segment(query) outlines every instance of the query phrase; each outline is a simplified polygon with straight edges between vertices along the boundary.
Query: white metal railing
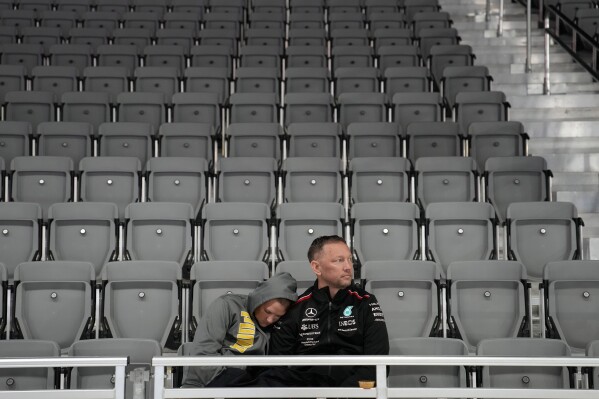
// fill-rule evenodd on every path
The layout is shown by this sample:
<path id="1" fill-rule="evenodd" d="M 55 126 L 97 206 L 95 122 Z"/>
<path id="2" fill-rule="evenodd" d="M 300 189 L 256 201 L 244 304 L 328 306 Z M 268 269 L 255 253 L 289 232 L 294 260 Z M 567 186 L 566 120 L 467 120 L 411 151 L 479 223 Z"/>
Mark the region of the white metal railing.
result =
<path id="1" fill-rule="evenodd" d="M 431 356 L 265 356 L 207 357 L 155 357 L 152 363 L 154 370 L 154 399 L 173 398 L 312 398 L 334 397 L 387 399 L 392 398 L 461 398 L 465 397 L 488 398 L 579 399 L 597 399 L 599 393 L 595 390 L 571 389 L 516 389 L 494 388 L 418 388 L 406 387 L 402 388 L 388 387 L 386 370 L 387 366 L 495 366 L 562 367 L 599 367 L 599 358 L 569 357 L 545 357 L 533 358 L 529 357 Z M 372 389 L 350 388 L 247 388 L 165 388 L 165 368 L 170 367 L 197 366 L 311 366 L 316 365 L 342 366 L 363 365 L 376 367 L 376 387 Z"/>
<path id="2" fill-rule="evenodd" d="M 125 389 L 126 367 L 129 361 L 127 357 L 64 357 L 60 358 L 6 358 L 0 359 L 0 369 L 37 368 L 98 367 L 115 367 L 114 389 L 66 389 L 44 390 L 12 391 L 0 391 L 0 399 L 79 399 L 83 398 L 88 399 L 125 399 Z"/>

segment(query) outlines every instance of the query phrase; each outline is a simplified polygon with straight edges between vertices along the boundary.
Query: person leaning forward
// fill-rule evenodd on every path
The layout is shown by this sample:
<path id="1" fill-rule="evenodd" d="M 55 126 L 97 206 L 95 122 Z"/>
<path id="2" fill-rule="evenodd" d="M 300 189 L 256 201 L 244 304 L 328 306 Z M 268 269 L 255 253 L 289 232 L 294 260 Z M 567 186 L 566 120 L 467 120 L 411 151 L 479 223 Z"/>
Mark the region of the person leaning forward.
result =
<path id="1" fill-rule="evenodd" d="M 271 335 L 269 355 L 388 355 L 389 351 L 388 335 L 384 316 L 375 296 L 353 284 L 353 271 L 352 254 L 342 237 L 337 236 L 323 236 L 314 240 L 308 251 L 308 258 L 316 278 L 314 285 L 304 292 L 281 320 L 275 325 Z M 376 377 L 375 366 L 343 366 L 337 367 L 311 366 L 309 367 L 280 367 L 272 368 L 260 375 L 253 385 L 264 386 L 307 386 L 358 387 L 361 380 L 375 381 Z"/>
<path id="2" fill-rule="evenodd" d="M 280 273 L 263 282 L 248 295 L 227 294 L 215 299 L 210 305 L 205 314 L 200 320 L 194 338 L 190 356 L 198 356 L 265 355 L 272 325 L 278 321 L 297 298 L 297 283 L 289 273 Z M 190 367 L 185 371 L 182 388 L 213 387 L 231 387 L 243 385 L 243 383 L 251 380 L 255 377 L 244 368 L 236 367 Z"/>

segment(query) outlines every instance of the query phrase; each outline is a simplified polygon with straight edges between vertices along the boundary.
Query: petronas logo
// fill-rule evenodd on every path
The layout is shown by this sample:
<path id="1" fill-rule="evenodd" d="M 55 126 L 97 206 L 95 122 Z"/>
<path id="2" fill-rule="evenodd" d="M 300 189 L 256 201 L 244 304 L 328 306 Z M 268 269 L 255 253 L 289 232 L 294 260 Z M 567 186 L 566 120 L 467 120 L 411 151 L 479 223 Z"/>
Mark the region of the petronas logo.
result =
<path id="1" fill-rule="evenodd" d="M 351 316 L 352 312 L 352 310 L 353 306 L 348 306 L 344 309 L 343 314 L 343 315 L 347 317 Z"/>

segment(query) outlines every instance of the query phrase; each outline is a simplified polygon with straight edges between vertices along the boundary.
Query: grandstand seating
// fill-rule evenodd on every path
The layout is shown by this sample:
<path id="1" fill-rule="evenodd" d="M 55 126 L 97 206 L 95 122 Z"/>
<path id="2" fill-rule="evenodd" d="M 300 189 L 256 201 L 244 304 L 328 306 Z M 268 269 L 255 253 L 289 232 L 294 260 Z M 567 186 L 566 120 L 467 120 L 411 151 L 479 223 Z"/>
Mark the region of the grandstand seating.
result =
<path id="1" fill-rule="evenodd" d="M 508 96 L 493 79 L 496 70 L 475 59 L 476 49 L 465 43 L 439 0 L 51 0 L 0 0 L 0 356 L 131 356 L 128 372 L 148 370 L 151 359 L 190 341 L 200 318 L 214 298 L 227 293 L 247 293 L 275 272 L 288 271 L 298 280 L 298 294 L 313 283 L 314 275 L 305 258 L 310 241 L 324 234 L 338 234 L 347 240 L 355 259 L 355 278 L 378 298 L 388 326 L 392 355 L 564 356 L 599 353 L 599 326 L 596 322 L 599 263 L 584 259 L 580 213 L 572 203 L 553 202 L 550 164 L 541 156 L 529 156 L 526 123 L 510 116 Z M 390 367 L 389 384 L 404 387 L 570 387 L 567 369 L 549 369 L 547 373 L 514 368 L 499 376 L 494 367 L 479 368 L 474 382 L 463 367 Z M 599 13 L 591 1 L 550 1 L 594 40 L 598 40 Z M 0 389 L 61 388 L 53 368 L 11 373 L 12 385 Z M 70 370 L 70 388 L 112 388 L 111 373 L 104 369 Z M 531 307 L 539 301 L 541 332 L 535 331 Z M 593 388 L 599 388 L 598 369 L 588 371 Z M 147 398 L 153 384 L 145 380 Z M 540 299 L 533 297 L 540 281 Z"/>

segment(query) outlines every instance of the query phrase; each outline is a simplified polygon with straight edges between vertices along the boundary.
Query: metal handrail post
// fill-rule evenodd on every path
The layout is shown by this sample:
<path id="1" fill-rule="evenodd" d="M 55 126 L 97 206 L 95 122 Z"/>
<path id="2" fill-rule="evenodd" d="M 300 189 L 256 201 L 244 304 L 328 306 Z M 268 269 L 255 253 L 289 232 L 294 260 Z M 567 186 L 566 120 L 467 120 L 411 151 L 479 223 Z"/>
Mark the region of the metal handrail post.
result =
<path id="1" fill-rule="evenodd" d="M 547 13 L 544 20 L 544 30 L 545 28 L 544 37 L 544 70 L 543 93 L 545 95 L 551 95 L 550 78 L 550 41 L 551 39 L 548 31 L 549 27 L 549 14 Z"/>
<path id="2" fill-rule="evenodd" d="M 485 15 L 485 21 L 489 21 L 490 19 L 490 7 L 491 9 L 490 2 L 492 0 L 486 0 Z"/>
<path id="3" fill-rule="evenodd" d="M 531 61 L 532 44 L 531 22 L 531 6 L 532 8 L 531 0 L 527 0 L 526 9 L 526 59 L 525 72 L 529 74 L 532 70 Z"/>
<path id="4" fill-rule="evenodd" d="M 504 8 L 504 0 L 500 0 L 499 3 L 499 13 L 498 22 L 497 33 L 497 37 L 502 37 L 503 35 L 503 28 Z"/>

